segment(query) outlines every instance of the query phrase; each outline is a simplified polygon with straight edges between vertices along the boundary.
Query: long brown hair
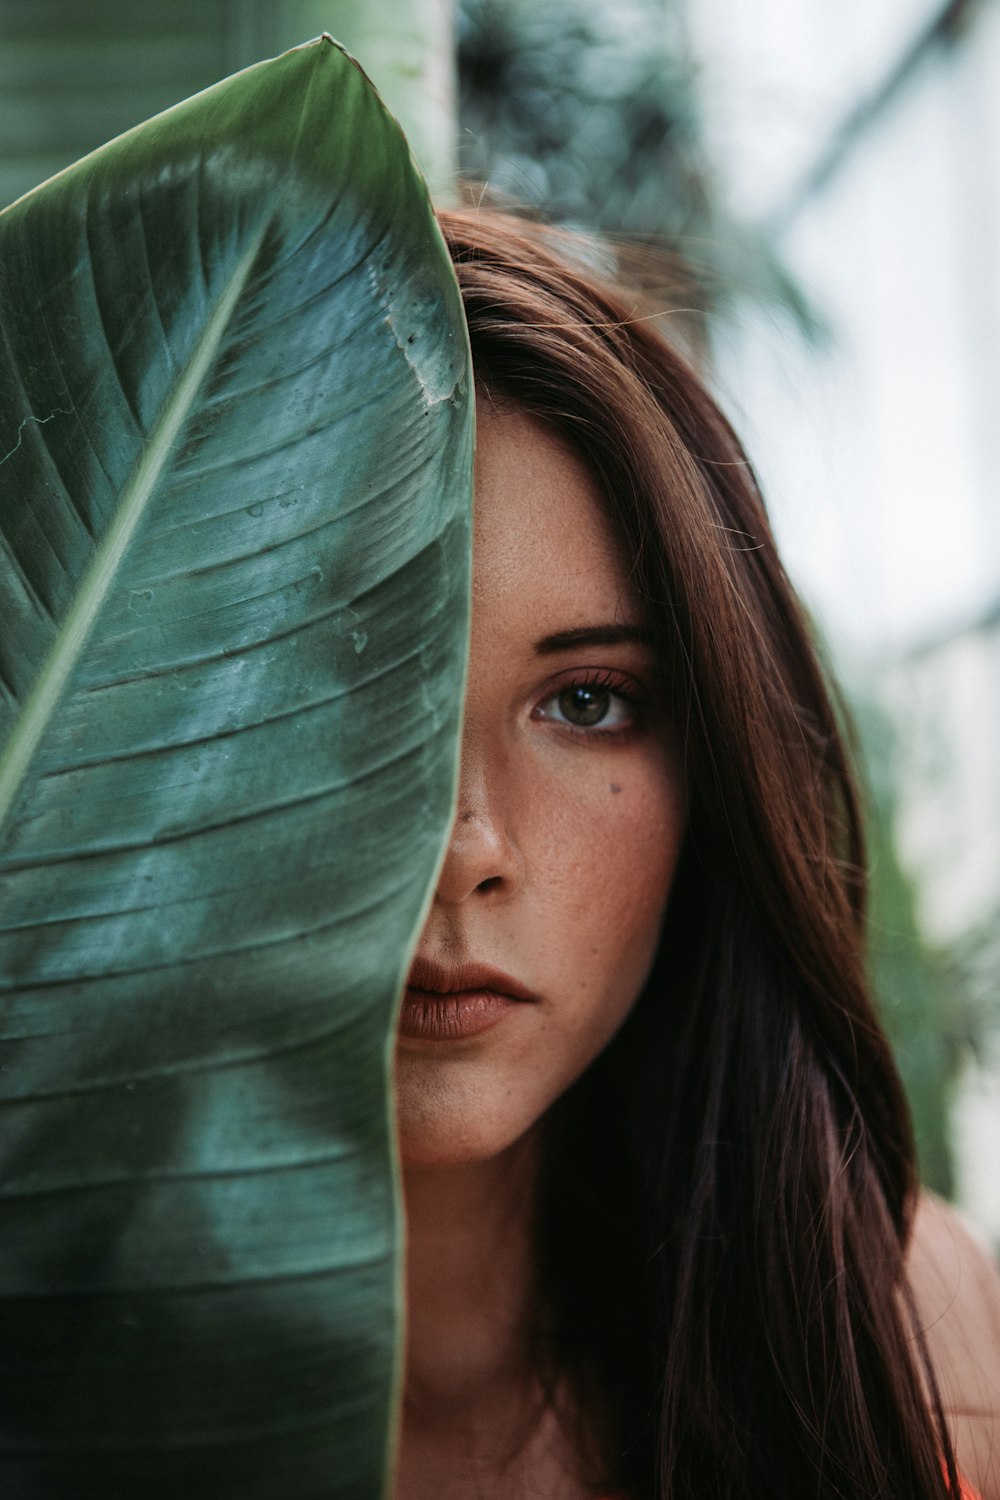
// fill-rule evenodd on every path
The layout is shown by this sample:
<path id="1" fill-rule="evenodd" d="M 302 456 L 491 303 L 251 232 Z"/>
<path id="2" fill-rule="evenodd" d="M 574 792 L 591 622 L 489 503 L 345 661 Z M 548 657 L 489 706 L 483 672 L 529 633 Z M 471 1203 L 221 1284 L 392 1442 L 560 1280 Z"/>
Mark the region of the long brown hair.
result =
<path id="1" fill-rule="evenodd" d="M 740 445 L 700 380 L 649 319 L 538 226 L 487 209 L 439 215 L 461 285 L 479 385 L 552 424 L 593 467 L 634 563 L 634 580 L 659 652 L 687 781 L 691 822 L 651 979 L 619 1036 L 551 1114 L 541 1204 L 539 1360 L 553 1379 L 571 1380 L 601 1449 L 593 1481 L 639 1500 L 772 1496 L 925 1500 L 958 1492 L 951 1447 L 907 1297 L 903 1267 L 916 1190 L 909 1113 L 869 992 L 864 961 L 864 854 L 857 798 L 837 720 L 801 611 L 776 554 L 759 491 Z"/>

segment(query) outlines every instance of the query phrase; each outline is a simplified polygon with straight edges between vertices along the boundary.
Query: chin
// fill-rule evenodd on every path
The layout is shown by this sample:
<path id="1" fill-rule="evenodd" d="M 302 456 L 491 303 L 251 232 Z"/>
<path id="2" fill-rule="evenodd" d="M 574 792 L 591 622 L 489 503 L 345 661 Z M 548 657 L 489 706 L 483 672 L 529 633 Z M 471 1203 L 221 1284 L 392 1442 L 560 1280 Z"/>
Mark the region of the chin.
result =
<path id="1" fill-rule="evenodd" d="M 443 1143 L 424 1140 L 413 1141 L 401 1134 L 399 1144 L 401 1165 L 404 1172 L 448 1169 L 466 1165 L 473 1161 L 481 1159 L 453 1149 L 449 1150 Z"/>
<path id="2" fill-rule="evenodd" d="M 404 1169 L 418 1170 L 463 1166 L 487 1161 L 499 1156 L 531 1129 L 535 1118 L 515 1118 L 501 1108 L 493 1109 L 484 1097 L 455 1099 L 443 1097 L 437 1090 L 417 1086 L 405 1077 L 405 1070 L 400 1069 L 397 1076 L 396 1099 L 396 1126 L 401 1162 Z"/>
<path id="3" fill-rule="evenodd" d="M 442 1122 L 426 1122 L 414 1123 L 401 1114 L 396 1120 L 401 1164 L 405 1170 L 420 1170 L 457 1167 L 487 1161 L 499 1156 L 520 1138 L 521 1131 L 499 1132 L 469 1127 L 466 1121 L 462 1130 L 450 1129 Z"/>

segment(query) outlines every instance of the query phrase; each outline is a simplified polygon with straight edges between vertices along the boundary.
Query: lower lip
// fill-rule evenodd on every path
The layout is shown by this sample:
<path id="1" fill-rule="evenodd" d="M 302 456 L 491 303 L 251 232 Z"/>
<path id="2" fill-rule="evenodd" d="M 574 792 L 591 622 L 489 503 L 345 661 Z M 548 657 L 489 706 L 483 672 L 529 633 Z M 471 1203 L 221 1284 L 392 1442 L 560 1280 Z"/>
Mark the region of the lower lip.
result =
<path id="1" fill-rule="evenodd" d="M 407 988 L 400 1015 L 399 1035 L 406 1038 L 447 1041 L 471 1037 L 492 1028 L 525 1003 L 505 994 L 490 990 L 465 991 L 443 994 L 439 992 Z"/>

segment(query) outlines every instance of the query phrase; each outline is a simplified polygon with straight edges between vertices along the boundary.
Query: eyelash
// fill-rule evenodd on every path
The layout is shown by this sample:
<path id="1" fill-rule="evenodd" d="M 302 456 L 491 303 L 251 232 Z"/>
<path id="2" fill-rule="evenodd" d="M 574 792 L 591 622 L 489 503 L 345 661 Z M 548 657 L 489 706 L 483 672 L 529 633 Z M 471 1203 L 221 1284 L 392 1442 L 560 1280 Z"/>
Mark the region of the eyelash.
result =
<path id="1" fill-rule="evenodd" d="M 575 675 L 560 684 L 537 705 L 534 714 L 555 724 L 559 729 L 592 740 L 596 738 L 625 738 L 638 727 L 639 712 L 643 699 L 642 693 L 630 679 L 617 672 L 602 670 Z M 614 728 L 602 728 L 600 723 L 591 726 L 574 724 L 570 721 L 542 712 L 546 705 L 555 702 L 564 694 L 574 690 L 589 690 L 607 694 L 625 704 L 630 709 L 630 722 Z"/>

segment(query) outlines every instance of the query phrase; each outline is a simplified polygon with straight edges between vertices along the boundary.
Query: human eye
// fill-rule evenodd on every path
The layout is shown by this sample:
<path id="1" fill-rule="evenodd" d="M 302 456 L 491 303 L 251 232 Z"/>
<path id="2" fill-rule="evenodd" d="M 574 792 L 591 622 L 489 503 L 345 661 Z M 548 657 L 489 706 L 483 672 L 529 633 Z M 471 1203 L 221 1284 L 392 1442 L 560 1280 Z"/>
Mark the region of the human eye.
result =
<path id="1" fill-rule="evenodd" d="M 591 731 L 597 734 L 622 733 L 635 727 L 637 721 L 639 692 L 630 681 L 617 673 L 601 672 L 574 677 L 560 685 L 536 706 L 533 717 L 545 719 L 577 731 Z"/>

